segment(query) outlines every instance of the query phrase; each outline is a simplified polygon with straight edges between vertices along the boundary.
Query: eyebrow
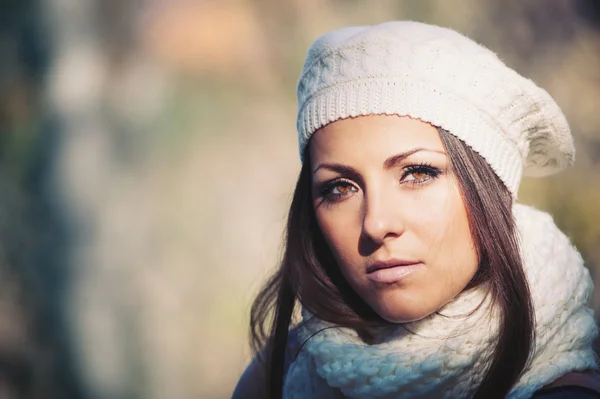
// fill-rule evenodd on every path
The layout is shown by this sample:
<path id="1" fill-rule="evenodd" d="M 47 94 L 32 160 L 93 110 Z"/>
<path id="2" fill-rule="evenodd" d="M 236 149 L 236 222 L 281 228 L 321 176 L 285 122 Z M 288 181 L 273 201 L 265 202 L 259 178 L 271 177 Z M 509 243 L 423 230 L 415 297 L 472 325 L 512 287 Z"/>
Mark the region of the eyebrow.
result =
<path id="1" fill-rule="evenodd" d="M 422 151 L 433 152 L 445 155 L 447 154 L 443 151 L 435 150 L 423 148 L 415 148 L 389 157 L 385 160 L 383 164 L 385 169 L 390 169 L 406 158 L 418 152 Z M 328 169 L 341 174 L 350 174 L 355 175 L 359 173 L 353 168 L 342 164 L 334 163 L 321 163 L 314 169 L 312 173 L 316 173 L 319 169 L 323 168 Z"/>

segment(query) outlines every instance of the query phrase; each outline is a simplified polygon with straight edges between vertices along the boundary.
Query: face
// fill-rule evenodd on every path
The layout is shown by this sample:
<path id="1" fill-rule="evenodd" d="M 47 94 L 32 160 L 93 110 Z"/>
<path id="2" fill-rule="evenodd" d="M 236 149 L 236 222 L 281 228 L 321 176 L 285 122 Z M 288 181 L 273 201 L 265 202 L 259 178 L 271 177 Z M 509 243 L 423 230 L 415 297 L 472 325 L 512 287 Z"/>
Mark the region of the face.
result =
<path id="1" fill-rule="evenodd" d="M 314 133 L 309 145 L 313 203 L 319 226 L 344 276 L 350 285 L 367 304 L 385 320 L 401 323 L 418 320 L 438 310 L 464 289 L 477 271 L 478 261 L 457 181 L 450 168 L 449 160 L 436 128 L 419 120 L 391 115 L 372 115 L 334 121 Z"/>

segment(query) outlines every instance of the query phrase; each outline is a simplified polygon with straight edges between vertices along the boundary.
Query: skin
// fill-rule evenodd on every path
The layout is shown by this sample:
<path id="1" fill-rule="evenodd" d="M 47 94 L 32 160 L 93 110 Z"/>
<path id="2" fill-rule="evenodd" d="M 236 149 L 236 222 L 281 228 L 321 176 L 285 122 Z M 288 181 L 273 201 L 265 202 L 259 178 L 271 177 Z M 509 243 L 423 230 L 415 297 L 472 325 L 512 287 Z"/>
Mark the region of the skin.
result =
<path id="1" fill-rule="evenodd" d="M 325 238 L 343 274 L 352 288 L 382 317 L 391 322 L 401 323 L 419 320 L 440 309 L 464 289 L 477 271 L 478 261 L 469 226 L 465 207 L 460 194 L 457 181 L 450 168 L 449 160 L 436 128 L 420 120 L 392 115 L 371 115 L 334 121 L 315 132 L 309 146 L 313 185 L 312 190 L 316 217 Z M 375 262 L 396 259 L 418 263 L 414 272 L 393 283 L 374 282 L 369 278 L 368 267 Z M 412 153 L 391 163 L 396 155 Z"/>

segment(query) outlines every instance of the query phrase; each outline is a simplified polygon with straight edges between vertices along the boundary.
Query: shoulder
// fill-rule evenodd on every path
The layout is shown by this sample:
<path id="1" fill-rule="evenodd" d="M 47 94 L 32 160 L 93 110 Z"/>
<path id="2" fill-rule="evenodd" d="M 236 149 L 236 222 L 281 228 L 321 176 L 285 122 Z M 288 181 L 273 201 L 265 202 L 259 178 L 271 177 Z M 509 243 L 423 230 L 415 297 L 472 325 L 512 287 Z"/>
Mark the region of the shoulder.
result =
<path id="1" fill-rule="evenodd" d="M 600 375 L 595 372 L 570 372 L 559 378 L 536 393 L 532 398 L 539 399 L 600 399 Z"/>
<path id="2" fill-rule="evenodd" d="M 262 399 L 268 397 L 268 383 L 267 367 L 264 350 L 257 354 L 245 370 L 237 384 L 233 394 L 232 399 L 251 399 L 258 398 Z M 300 344 L 297 327 L 288 332 L 288 343 L 286 350 L 284 370 L 285 375 L 290 365 L 295 359 L 300 348 Z"/>
<path id="3" fill-rule="evenodd" d="M 231 399 L 259 399 L 268 397 L 266 364 L 264 360 L 264 352 L 259 352 L 250 363 L 240 378 L 236 386 Z"/>
<path id="4" fill-rule="evenodd" d="M 600 392 L 585 387 L 579 386 L 567 385 L 569 386 L 560 386 L 552 388 L 544 389 L 538 392 L 532 396 L 532 399 L 600 399 Z"/>

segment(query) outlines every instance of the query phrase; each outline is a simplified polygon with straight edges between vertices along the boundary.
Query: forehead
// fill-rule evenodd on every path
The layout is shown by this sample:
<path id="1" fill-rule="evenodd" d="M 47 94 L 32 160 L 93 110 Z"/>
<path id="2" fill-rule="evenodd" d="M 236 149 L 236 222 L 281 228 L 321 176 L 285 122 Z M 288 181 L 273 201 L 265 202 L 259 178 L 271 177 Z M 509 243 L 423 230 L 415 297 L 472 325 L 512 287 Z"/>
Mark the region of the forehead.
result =
<path id="1" fill-rule="evenodd" d="M 335 160 L 341 162 L 351 159 L 356 156 L 386 157 L 393 153 L 398 153 L 420 148 L 442 152 L 444 148 L 436 128 L 430 124 L 410 117 L 393 115 L 369 115 L 338 120 L 327 125 L 316 131 L 311 139 L 308 149 L 312 163 L 325 160 Z"/>

